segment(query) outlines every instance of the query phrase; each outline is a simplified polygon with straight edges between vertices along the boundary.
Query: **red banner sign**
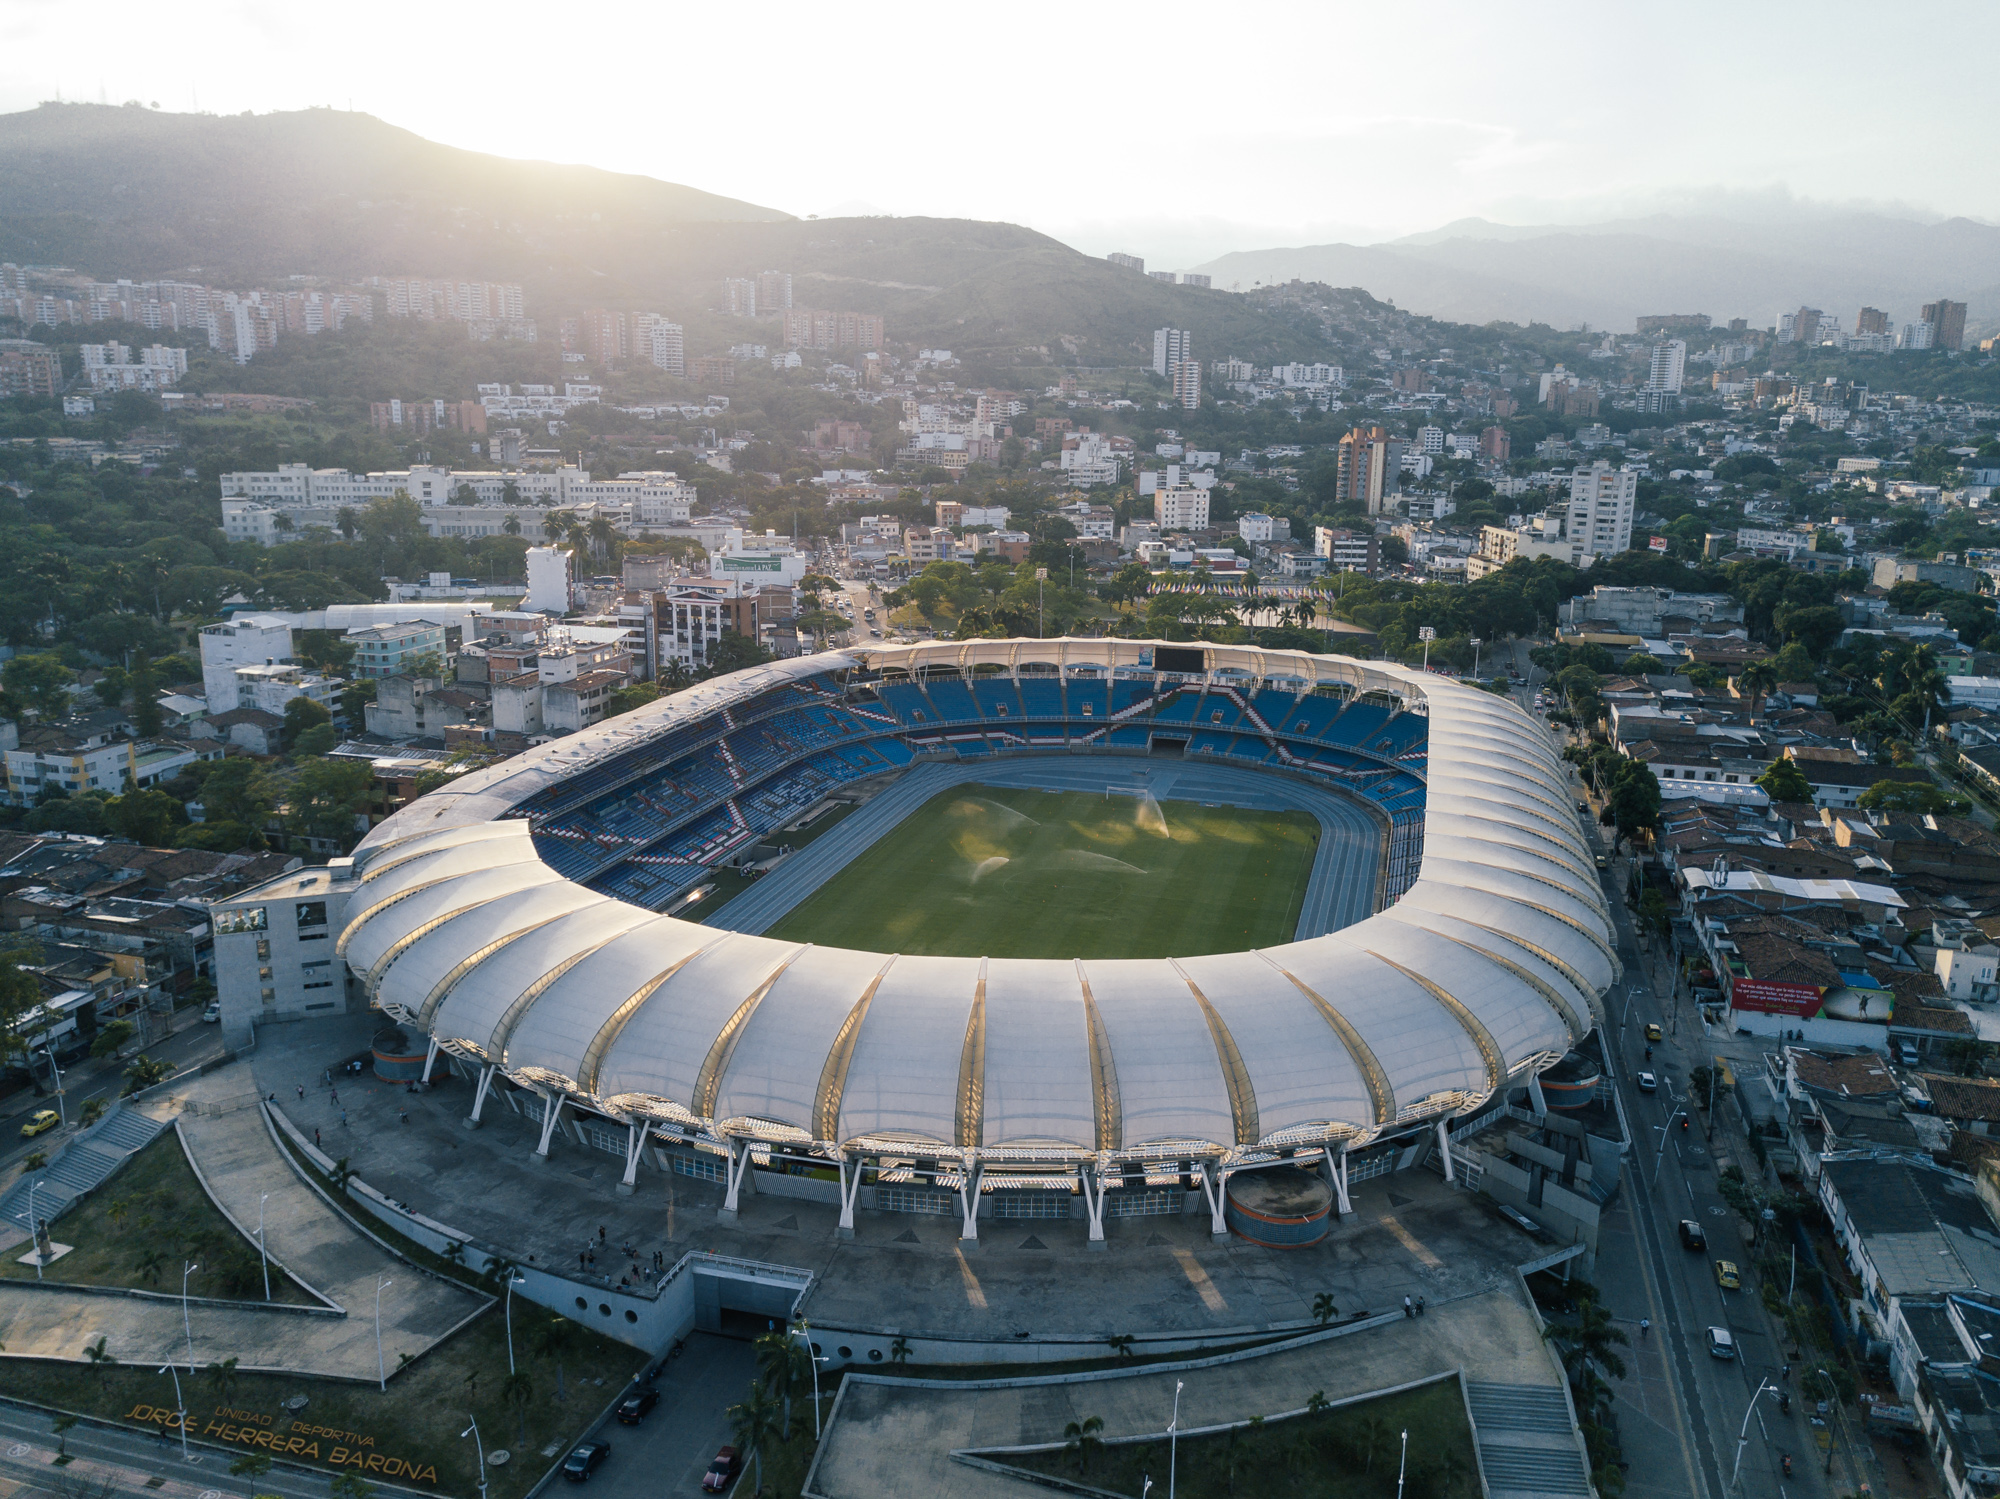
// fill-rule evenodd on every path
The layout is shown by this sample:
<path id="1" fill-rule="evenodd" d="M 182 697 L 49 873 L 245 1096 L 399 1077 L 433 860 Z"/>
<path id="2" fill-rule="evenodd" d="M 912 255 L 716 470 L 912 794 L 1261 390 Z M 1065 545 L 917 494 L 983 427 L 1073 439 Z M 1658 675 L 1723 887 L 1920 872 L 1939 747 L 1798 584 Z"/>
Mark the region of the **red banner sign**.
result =
<path id="1" fill-rule="evenodd" d="M 1731 991 L 1731 1006 L 1739 1010 L 1806 1018 L 1817 1016 L 1823 1004 L 1823 991 L 1815 986 L 1752 980 L 1736 980 Z"/>
<path id="2" fill-rule="evenodd" d="M 1668 538 L 1661 536 L 1650 537 L 1649 550 L 1665 553 L 1668 549 L 1669 543 Z"/>

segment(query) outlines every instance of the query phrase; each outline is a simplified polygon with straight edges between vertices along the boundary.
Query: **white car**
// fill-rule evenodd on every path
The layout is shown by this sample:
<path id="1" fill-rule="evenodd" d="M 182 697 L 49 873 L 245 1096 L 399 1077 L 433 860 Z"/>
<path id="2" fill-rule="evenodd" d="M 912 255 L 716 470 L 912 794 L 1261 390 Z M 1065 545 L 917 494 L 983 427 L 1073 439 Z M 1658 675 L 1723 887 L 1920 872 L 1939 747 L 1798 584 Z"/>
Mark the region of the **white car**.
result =
<path id="1" fill-rule="evenodd" d="M 1649 1093 L 1657 1091 L 1658 1083 L 1656 1075 L 1650 1071 L 1639 1071 L 1636 1075 L 1636 1084 L 1639 1091 Z"/>
<path id="2" fill-rule="evenodd" d="M 220 1005 L 219 1000 L 210 1003 L 205 1009 L 201 1018 L 204 1023 L 219 1023 L 220 1017 Z"/>

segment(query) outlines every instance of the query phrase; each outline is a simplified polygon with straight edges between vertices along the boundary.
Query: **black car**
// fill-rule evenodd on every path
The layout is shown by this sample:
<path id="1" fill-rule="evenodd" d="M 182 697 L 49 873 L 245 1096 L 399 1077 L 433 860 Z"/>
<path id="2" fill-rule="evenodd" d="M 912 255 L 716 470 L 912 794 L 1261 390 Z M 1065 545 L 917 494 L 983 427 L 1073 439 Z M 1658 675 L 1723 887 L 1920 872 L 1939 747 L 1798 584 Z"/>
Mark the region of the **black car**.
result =
<path id="1" fill-rule="evenodd" d="M 589 1441 L 575 1447 L 562 1464 L 563 1477 L 572 1482 L 584 1482 L 608 1457 L 610 1450 L 609 1444 L 601 1441 Z"/>
<path id="2" fill-rule="evenodd" d="M 659 1398 L 657 1390 L 650 1388 L 641 1388 L 630 1394 L 618 1404 L 615 1412 L 617 1420 L 624 1424 L 635 1425 L 658 1404 Z"/>
<path id="3" fill-rule="evenodd" d="M 1685 1249 L 1692 1251 L 1702 1251 L 1706 1249 L 1705 1233 L 1701 1225 L 1693 1220 L 1681 1220 L 1679 1224 L 1679 1235 Z"/>

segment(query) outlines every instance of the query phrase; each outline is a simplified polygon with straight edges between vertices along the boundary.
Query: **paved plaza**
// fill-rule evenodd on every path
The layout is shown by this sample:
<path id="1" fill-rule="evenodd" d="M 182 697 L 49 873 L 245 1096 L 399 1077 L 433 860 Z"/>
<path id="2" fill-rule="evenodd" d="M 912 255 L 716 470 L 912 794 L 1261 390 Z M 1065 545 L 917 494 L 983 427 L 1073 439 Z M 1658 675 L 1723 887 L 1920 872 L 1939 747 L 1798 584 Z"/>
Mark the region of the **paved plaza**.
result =
<path id="1" fill-rule="evenodd" d="M 288 1116 L 377 1190 L 513 1258 L 575 1276 L 585 1245 L 631 1245 L 647 1261 L 658 1250 L 669 1264 L 692 1249 L 804 1268 L 819 1277 L 803 1309 L 818 1326 L 964 1339 L 1042 1339 L 1080 1345 L 1074 1357 L 1100 1356 L 1094 1345 L 1113 1335 L 1253 1333 L 1306 1323 L 1318 1293 L 1331 1293 L 1342 1314 L 1399 1307 L 1405 1294 L 1442 1302 L 1513 1286 L 1514 1266 L 1544 1252 L 1479 1200 L 1420 1170 L 1359 1183 L 1353 1213 L 1321 1246 L 1269 1251 L 1236 1239 L 1212 1243 L 1207 1214 L 1112 1220 L 1104 1253 L 1087 1253 L 1084 1222 L 981 1221 L 978 1248 L 962 1251 L 954 1218 L 861 1210 L 852 1241 L 837 1239 L 834 1204 L 746 1194 L 738 1223 L 717 1222 L 721 1186 L 643 1167 L 634 1195 L 617 1194 L 623 1160 L 558 1137 L 546 1162 L 531 1161 L 539 1131 L 532 1121 L 489 1099 L 479 1131 L 464 1129 L 472 1088 L 454 1079 L 419 1095 L 364 1074 L 339 1082 L 337 1105 L 321 1074 L 329 1060 L 352 1054 L 367 1037 L 365 1016 L 265 1030 L 252 1061 L 259 1090 L 276 1094 Z M 617 1280 L 629 1264 L 601 1248 L 593 1273 Z"/>

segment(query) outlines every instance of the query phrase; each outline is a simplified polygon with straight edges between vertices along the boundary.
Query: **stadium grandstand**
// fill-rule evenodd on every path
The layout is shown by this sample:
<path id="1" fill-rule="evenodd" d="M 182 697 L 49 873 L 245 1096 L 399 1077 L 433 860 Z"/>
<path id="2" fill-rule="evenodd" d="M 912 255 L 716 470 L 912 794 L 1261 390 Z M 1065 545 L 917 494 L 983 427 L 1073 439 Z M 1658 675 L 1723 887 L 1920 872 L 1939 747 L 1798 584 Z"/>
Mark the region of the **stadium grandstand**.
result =
<path id="1" fill-rule="evenodd" d="M 628 1186 L 644 1148 L 702 1152 L 722 1170 L 727 1215 L 748 1167 L 783 1160 L 837 1173 L 845 1228 L 862 1182 L 956 1205 L 972 1238 L 981 1212 L 1033 1217 L 1040 1196 L 1082 1196 L 1091 1239 L 1149 1193 L 1203 1191 L 1220 1231 L 1225 1177 L 1280 1160 L 1323 1168 L 1344 1213 L 1350 1180 L 1407 1164 L 1448 1130 L 1556 1064 L 1592 1027 L 1617 965 L 1606 904 L 1546 732 L 1505 699 L 1398 665 L 1232 646 L 1108 640 L 986 640 L 830 652 L 718 678 L 451 784 L 388 819 L 330 873 L 338 953 L 366 998 L 476 1080 L 474 1120 L 496 1084 L 536 1092 L 547 1122 L 567 1106 L 623 1132 Z M 854 783 L 924 764 L 1038 756 L 1101 757 L 1108 777 L 1134 757 L 1212 762 L 1329 789 L 1368 811 L 1383 844 L 1372 914 L 1336 932 L 1248 952 L 1138 959 L 900 957 L 726 931 L 662 914 L 721 866 Z"/>

